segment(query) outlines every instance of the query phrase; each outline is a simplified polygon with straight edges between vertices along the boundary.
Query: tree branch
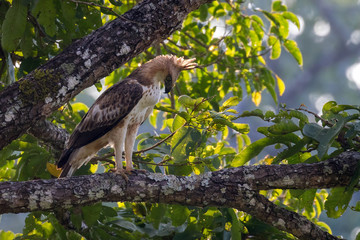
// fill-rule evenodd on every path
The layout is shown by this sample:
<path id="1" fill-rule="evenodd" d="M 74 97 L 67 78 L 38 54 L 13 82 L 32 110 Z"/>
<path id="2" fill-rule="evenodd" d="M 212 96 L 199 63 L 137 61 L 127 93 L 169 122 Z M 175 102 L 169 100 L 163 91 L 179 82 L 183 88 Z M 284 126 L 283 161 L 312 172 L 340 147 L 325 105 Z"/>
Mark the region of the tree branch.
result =
<path id="1" fill-rule="evenodd" d="M 28 133 L 32 135 L 40 140 L 42 145 L 49 147 L 57 153 L 54 154 L 58 157 L 59 157 L 64 148 L 65 144 L 66 141 L 69 136 L 69 135 L 66 130 L 58 127 L 46 120 L 41 120 L 37 122 L 36 121 L 35 125 L 28 130 Z"/>
<path id="2" fill-rule="evenodd" d="M 326 161 L 313 164 L 277 165 L 262 165 L 233 168 L 187 177 L 183 177 L 153 173 L 139 173 L 131 174 L 127 183 L 122 176 L 112 173 L 108 173 L 49 180 L 36 180 L 24 182 L 6 182 L 0 183 L 0 214 L 7 213 L 15 213 L 41 210 L 46 211 L 53 211 L 60 208 L 68 208 L 81 205 L 88 205 L 100 201 L 114 202 L 118 201 L 172 203 L 202 207 L 210 206 L 229 207 L 247 212 L 255 217 L 280 229 L 289 232 L 302 239 L 337 239 L 320 230 L 312 223 L 295 213 L 291 212 L 273 204 L 263 196 L 258 194 L 257 190 L 272 189 L 294 189 L 327 188 L 341 186 L 347 186 L 350 182 L 360 158 L 360 152 L 345 152 L 338 156 Z"/>
<path id="3" fill-rule="evenodd" d="M 212 0 L 185 0 L 175 1 L 167 0 L 163 1 L 145 0 L 126 13 L 120 18 L 106 24 L 89 35 L 75 42 L 57 56 L 0 92 L 0 149 L 24 133 L 38 121 L 43 119 L 75 96 L 82 90 L 90 86 L 100 79 L 108 75 L 113 71 L 149 47 L 154 43 L 165 39 L 176 30 L 180 28 L 182 22 L 188 13 L 196 9 L 201 5 Z"/>

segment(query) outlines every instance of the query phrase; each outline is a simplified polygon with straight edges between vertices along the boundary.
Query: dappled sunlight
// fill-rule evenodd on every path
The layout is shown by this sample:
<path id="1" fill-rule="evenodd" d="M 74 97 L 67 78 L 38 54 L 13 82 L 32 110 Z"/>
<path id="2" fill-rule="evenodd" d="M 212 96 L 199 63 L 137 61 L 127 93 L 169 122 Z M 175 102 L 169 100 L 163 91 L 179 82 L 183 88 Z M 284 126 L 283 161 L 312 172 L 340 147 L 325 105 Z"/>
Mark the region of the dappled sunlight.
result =
<path id="1" fill-rule="evenodd" d="M 330 32 L 331 31 L 331 27 L 329 23 L 323 20 L 318 20 L 314 25 L 313 30 L 316 36 L 317 35 L 319 37 L 323 37 L 327 36 Z"/>
<path id="2" fill-rule="evenodd" d="M 360 88 L 360 63 L 356 63 L 352 65 L 346 70 L 346 77 L 347 77 L 349 81 L 350 87 L 352 87 L 352 88 L 356 86 L 359 90 Z"/>
<path id="3" fill-rule="evenodd" d="M 313 93 L 309 95 L 309 97 L 310 101 L 315 103 L 315 107 L 318 113 L 321 113 L 323 107 L 325 103 L 329 102 L 334 100 L 334 96 L 330 94 L 325 94 Z"/>

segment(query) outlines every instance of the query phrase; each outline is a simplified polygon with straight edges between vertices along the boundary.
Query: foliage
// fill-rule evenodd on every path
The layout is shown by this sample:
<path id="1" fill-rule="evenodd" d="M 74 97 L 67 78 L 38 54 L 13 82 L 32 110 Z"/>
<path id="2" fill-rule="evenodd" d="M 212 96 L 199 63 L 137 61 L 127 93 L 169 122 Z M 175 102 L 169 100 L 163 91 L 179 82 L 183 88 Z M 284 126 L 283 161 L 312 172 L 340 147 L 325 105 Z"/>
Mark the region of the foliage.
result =
<path id="1" fill-rule="evenodd" d="M 105 78 L 105 87 L 98 83 L 97 89 L 107 88 L 124 78 L 142 63 L 159 54 L 172 54 L 189 58 L 195 57 L 200 67 L 191 73 L 183 73 L 170 97 L 161 100 L 150 119 L 150 124 L 160 133 L 156 135 L 148 133 L 140 134 L 137 138 L 137 150 L 141 151 L 168 137 L 171 131 L 171 139 L 148 151 L 137 154 L 134 158 L 139 167 L 151 171 L 185 176 L 250 164 L 281 164 L 310 163 L 324 160 L 350 149 L 359 149 L 359 106 L 339 105 L 335 102 L 325 103 L 321 117 L 302 106 L 296 110 L 281 106 L 277 112 L 257 109 L 240 113 L 235 108 L 245 96 L 250 96 L 255 105 L 259 105 L 265 89 L 271 96 L 275 105 L 278 105 L 278 96 L 283 94 L 285 87 L 283 80 L 268 68 L 266 60 L 279 58 L 283 49 L 289 52 L 300 67 L 303 63 L 302 55 L 295 41 L 289 38 L 289 21 L 300 27 L 298 18 L 280 1 L 274 1 L 270 10 L 251 8 L 245 9 L 240 1 L 214 1 L 189 14 L 184 22 L 182 30 L 174 33 L 164 42 L 154 46 Z M 196 208 L 187 206 L 126 202 L 113 205 L 99 203 L 95 205 L 72 209 L 68 223 L 69 231 L 63 227 L 54 213 L 36 212 L 28 215 L 23 232 L 18 238 L 35 239 L 141 239 L 182 239 L 211 238 L 240 239 L 245 236 L 252 236 L 259 239 L 270 238 L 293 239 L 293 237 L 261 222 L 245 213 L 225 208 Z M 73 41 L 82 37 L 134 6 L 135 1 L 100 0 L 96 1 L 48 0 L 32 1 L 15 0 L 1 2 L 0 9 L 1 36 L 0 89 L 25 75 L 57 54 Z M 329 194 L 326 190 L 282 190 L 262 191 L 271 201 L 302 214 L 326 230 L 331 231 L 325 223 L 319 221 L 320 214 L 325 210 L 329 217 L 337 218 L 347 209 L 356 184 L 352 184 L 347 188 L 331 189 Z M 27 134 L 0 151 L 0 181 L 21 181 L 39 178 L 51 178 L 51 167 L 55 160 L 51 149 L 41 147 L 37 139 Z M 55 124 L 71 132 L 89 108 L 85 104 L 71 101 L 48 119 Z M 266 125 L 257 129 L 264 137 L 251 143 L 249 135 L 250 126 L 242 122 L 246 118 L 260 118 Z M 89 174 L 97 171 L 97 164 L 81 167 L 77 174 Z M 278 151 L 276 156 L 261 156 L 264 149 L 273 144 Z M 104 159 L 105 171 L 112 167 L 111 161 L 105 158 L 110 150 L 106 149 L 99 153 Z M 11 239 L 17 237 L 10 232 L 0 232 L 3 239 Z M 355 176 L 352 182 L 356 183 L 360 176 Z M 359 211 L 359 203 L 352 209 Z"/>

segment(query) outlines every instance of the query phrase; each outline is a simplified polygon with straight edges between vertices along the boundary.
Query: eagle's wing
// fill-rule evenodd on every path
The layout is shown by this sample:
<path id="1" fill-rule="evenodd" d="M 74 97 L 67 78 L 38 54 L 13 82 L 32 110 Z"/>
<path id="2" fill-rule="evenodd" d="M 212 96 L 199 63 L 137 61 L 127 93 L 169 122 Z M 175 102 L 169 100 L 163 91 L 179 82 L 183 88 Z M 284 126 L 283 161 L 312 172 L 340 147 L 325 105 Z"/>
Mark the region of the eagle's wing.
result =
<path id="1" fill-rule="evenodd" d="M 104 135 L 114 127 L 125 117 L 126 117 L 139 101 L 142 96 L 143 90 L 140 84 L 131 79 L 125 79 L 106 90 L 95 102 L 83 118 L 81 122 L 77 125 L 69 139 L 67 146 L 62 155 L 57 165 L 61 167 L 65 165 L 71 152 L 96 140 Z"/>

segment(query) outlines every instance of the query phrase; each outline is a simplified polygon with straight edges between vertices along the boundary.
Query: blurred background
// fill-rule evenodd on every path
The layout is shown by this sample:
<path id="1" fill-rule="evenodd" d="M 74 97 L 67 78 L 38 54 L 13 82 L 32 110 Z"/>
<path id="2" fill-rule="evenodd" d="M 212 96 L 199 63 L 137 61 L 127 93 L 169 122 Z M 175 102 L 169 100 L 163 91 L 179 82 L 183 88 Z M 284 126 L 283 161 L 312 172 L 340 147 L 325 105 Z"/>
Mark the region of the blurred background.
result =
<path id="1" fill-rule="evenodd" d="M 303 104 L 310 110 L 316 113 L 320 113 L 325 102 L 334 100 L 340 104 L 349 104 L 360 105 L 360 0 L 284 0 L 283 2 L 288 6 L 288 10 L 296 14 L 300 21 L 301 27 L 300 31 L 293 24 L 290 31 L 291 37 L 297 42 L 303 56 L 303 69 L 299 68 L 294 60 L 284 49 L 280 58 L 274 61 L 267 59 L 270 68 L 284 80 L 286 87 L 284 95 L 278 99 L 280 103 L 285 103 L 288 108 L 296 108 Z M 338 219 L 328 219 L 324 210 L 319 220 L 326 222 L 331 228 L 334 235 L 341 236 L 345 239 L 355 239 L 356 235 L 360 230 L 360 214 L 349 209 Z M 272 1 L 246 1 L 244 7 L 253 9 L 257 7 L 264 9 L 270 9 Z M 277 109 L 268 93 L 268 97 L 264 95 L 260 107 L 264 109 Z M 241 104 L 239 111 L 248 110 L 255 107 L 248 97 Z M 256 140 L 262 136 L 254 131 L 257 127 L 256 119 L 251 119 L 252 141 Z M 360 199 L 360 195 L 355 193 L 349 206 L 354 206 Z M 268 148 L 268 155 L 275 148 Z"/>
<path id="2" fill-rule="evenodd" d="M 289 9 L 299 17 L 301 25 L 300 31 L 291 22 L 291 38 L 296 40 L 303 55 L 304 65 L 301 69 L 290 54 L 286 53 L 284 48 L 280 58 L 274 61 L 267 58 L 267 62 L 272 70 L 283 79 L 286 85 L 286 90 L 283 96 L 279 98 L 279 103 L 285 103 L 288 108 L 296 108 L 303 104 L 310 110 L 317 113 L 321 111 L 323 104 L 330 100 L 334 100 L 341 104 L 359 104 L 360 96 L 360 7 L 360 0 L 283 0 Z M 360 214 L 349 209 L 338 219 L 328 219 L 324 211 L 320 219 L 330 225 L 334 235 L 342 236 L 346 239 L 355 239 L 356 234 L 360 231 Z M 1 216 L 0 229 L 21 232 L 26 214 L 8 214 Z M 270 10 L 272 1 L 252 0 L 244 2 L 243 7 L 244 14 L 254 11 L 257 7 Z M 94 86 L 84 91 L 77 99 L 90 105 L 99 94 Z M 253 142 L 263 136 L 256 132 L 257 127 L 264 124 L 256 119 L 244 119 L 249 122 L 252 130 L 251 138 Z M 264 94 L 260 107 L 264 109 L 275 110 L 277 107 L 269 94 Z M 256 108 L 249 97 L 245 97 L 238 108 L 239 112 Z M 360 195 L 355 195 L 350 206 L 360 200 Z M 267 154 L 275 150 L 269 148 Z M 219 28 L 224 27 L 219 22 Z"/>

